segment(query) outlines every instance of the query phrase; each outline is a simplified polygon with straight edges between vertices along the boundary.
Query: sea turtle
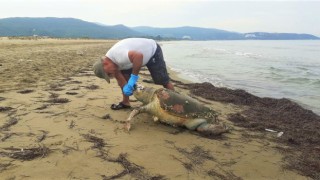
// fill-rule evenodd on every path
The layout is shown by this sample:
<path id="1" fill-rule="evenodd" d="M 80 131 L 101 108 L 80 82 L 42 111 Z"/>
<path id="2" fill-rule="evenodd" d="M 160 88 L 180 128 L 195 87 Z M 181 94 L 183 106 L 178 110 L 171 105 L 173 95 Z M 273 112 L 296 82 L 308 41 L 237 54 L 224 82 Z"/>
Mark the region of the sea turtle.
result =
<path id="1" fill-rule="evenodd" d="M 205 106 L 198 101 L 188 96 L 179 93 L 174 91 L 163 88 L 158 89 L 147 87 L 139 86 L 134 93 L 134 95 L 138 101 L 141 101 L 144 105 L 140 107 L 133 110 L 129 116 L 127 120 L 126 127 L 128 131 L 131 127 L 130 123 L 133 117 L 140 113 L 145 112 L 155 116 L 155 121 L 158 120 L 161 122 L 175 126 L 183 126 L 191 130 L 195 130 L 201 133 L 208 135 L 218 135 L 227 132 L 228 128 L 224 125 L 217 123 L 217 113 L 209 108 Z"/>

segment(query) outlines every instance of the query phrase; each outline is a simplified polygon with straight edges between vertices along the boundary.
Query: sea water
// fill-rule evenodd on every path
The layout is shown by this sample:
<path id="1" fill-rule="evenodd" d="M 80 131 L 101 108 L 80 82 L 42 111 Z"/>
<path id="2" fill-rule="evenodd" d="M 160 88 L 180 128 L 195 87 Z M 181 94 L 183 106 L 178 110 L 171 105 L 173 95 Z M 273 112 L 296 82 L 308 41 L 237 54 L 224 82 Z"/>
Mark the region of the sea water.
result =
<path id="1" fill-rule="evenodd" d="M 243 89 L 250 93 L 260 97 L 285 98 L 291 99 L 306 108 L 314 111 L 315 113 L 320 114 L 320 40 L 301 41 L 268 41 L 248 40 L 246 41 L 167 41 L 161 42 L 165 60 L 168 66 L 173 70 L 179 73 L 180 77 L 195 82 L 209 82 L 218 87 L 227 87 L 233 89 Z"/>

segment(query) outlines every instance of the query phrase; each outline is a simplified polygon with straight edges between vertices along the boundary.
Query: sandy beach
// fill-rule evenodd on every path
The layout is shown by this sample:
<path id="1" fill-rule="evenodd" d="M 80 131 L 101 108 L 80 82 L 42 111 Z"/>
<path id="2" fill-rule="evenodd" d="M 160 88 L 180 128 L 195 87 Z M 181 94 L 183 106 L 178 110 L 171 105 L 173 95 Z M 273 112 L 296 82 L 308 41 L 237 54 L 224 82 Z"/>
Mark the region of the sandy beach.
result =
<path id="1" fill-rule="evenodd" d="M 50 39 L 26 40 L 2 38 L 0 44 L 0 179 L 300 179 L 320 179 L 320 151 L 318 126 L 320 122 L 318 116 L 293 104 L 295 111 L 279 108 L 266 116 L 279 122 L 278 113 L 288 118 L 292 117 L 303 118 L 312 124 L 304 123 L 305 127 L 294 123 L 286 128 L 282 125 L 291 122 L 275 123 L 268 120 L 269 124 L 258 122 L 264 118 L 266 109 L 251 108 L 267 102 L 240 91 L 230 91 L 223 89 L 216 89 L 206 84 L 191 84 L 177 77 L 175 73 L 170 71 L 170 75 L 176 86 L 176 91 L 193 97 L 219 113 L 219 119 L 232 128 L 230 132 L 217 137 L 204 137 L 195 132 L 183 128 L 173 127 L 153 121 L 152 115 L 141 114 L 136 117 L 129 133 L 122 129 L 123 125 L 132 109 L 117 111 L 110 110 L 111 104 L 119 102 L 121 98 L 121 93 L 116 81 L 112 79 L 110 84 L 94 76 L 90 66 L 114 44 L 114 40 L 66 40 Z M 146 86 L 161 87 L 147 82 L 150 78 L 146 70 L 142 70 L 139 82 Z M 140 106 L 142 104 L 131 97 L 132 108 Z M 229 93 L 228 99 L 222 99 L 209 93 L 226 97 L 222 92 Z M 282 103 L 291 104 L 287 102 L 273 101 L 274 107 Z M 309 135 L 306 139 L 295 137 L 302 135 Z M 277 132 L 265 131 L 269 129 Z M 284 132 L 280 137 L 279 132 Z M 246 100 L 240 100 L 240 96 Z"/>

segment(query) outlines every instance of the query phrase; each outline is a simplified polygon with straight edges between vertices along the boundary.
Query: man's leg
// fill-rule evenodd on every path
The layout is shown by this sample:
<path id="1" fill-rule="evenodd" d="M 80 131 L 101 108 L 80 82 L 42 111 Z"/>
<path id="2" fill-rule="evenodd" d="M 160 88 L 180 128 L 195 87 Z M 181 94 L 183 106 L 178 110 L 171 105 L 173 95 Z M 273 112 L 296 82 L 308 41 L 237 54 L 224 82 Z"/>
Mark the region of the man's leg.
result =
<path id="1" fill-rule="evenodd" d="M 150 73 L 155 84 L 162 85 L 166 88 L 172 90 L 174 90 L 174 86 L 173 85 L 170 81 L 170 78 L 168 74 L 166 64 L 164 60 L 162 51 L 161 47 L 157 44 L 157 49 L 153 58 L 149 60 L 149 61 L 146 65 Z"/>
<path id="2" fill-rule="evenodd" d="M 116 110 L 128 108 L 130 108 L 130 106 L 129 97 L 124 95 L 121 87 L 120 87 L 122 94 L 123 97 L 121 102 L 117 104 L 113 104 L 111 105 L 111 109 Z M 121 71 L 122 74 L 126 80 L 127 81 L 129 80 L 131 72 L 130 70 L 125 70 Z"/>
<path id="3" fill-rule="evenodd" d="M 165 85 L 163 85 L 163 87 L 171 90 L 174 90 L 174 86 L 170 81 Z"/>
<path id="4" fill-rule="evenodd" d="M 123 97 L 122 103 L 125 105 L 130 106 L 129 96 L 125 96 L 122 91 L 122 88 L 121 90 Z M 129 81 L 127 80 L 129 80 L 131 72 L 130 74 L 124 73 L 122 73 L 127 82 Z"/>

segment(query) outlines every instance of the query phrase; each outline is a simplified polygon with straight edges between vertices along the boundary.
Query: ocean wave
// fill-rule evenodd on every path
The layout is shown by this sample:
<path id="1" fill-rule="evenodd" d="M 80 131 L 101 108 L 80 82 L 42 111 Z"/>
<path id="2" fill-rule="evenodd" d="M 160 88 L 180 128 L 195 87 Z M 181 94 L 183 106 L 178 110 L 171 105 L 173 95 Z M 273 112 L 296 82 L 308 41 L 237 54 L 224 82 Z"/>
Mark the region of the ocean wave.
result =
<path id="1" fill-rule="evenodd" d="M 311 83 L 312 85 L 317 87 L 320 88 L 320 79 L 316 79 L 318 80 L 315 80 Z"/>
<path id="2" fill-rule="evenodd" d="M 297 69 L 304 71 L 308 71 L 310 69 L 307 67 L 297 67 Z"/>
<path id="3" fill-rule="evenodd" d="M 283 69 L 276 67 L 271 66 L 270 68 L 269 66 L 269 70 L 273 71 L 282 72 L 283 70 Z"/>
<path id="4" fill-rule="evenodd" d="M 299 85 L 300 84 L 308 84 L 312 82 L 312 79 L 304 77 L 297 77 L 295 78 L 287 78 L 282 80 L 281 82 L 295 84 Z"/>
<path id="5" fill-rule="evenodd" d="M 233 53 L 237 56 L 243 56 L 251 58 L 255 58 L 255 59 L 263 57 L 261 54 L 250 53 L 244 52 L 239 52 L 237 51 Z"/>
<path id="6" fill-rule="evenodd" d="M 172 70 L 176 72 L 181 76 L 178 76 L 184 79 L 188 80 L 198 83 L 207 82 L 211 83 L 215 86 L 220 87 L 226 87 L 226 86 L 222 81 L 220 78 L 214 76 L 206 75 L 192 71 L 184 69 L 183 70 L 178 68 L 170 67 L 168 67 Z"/>

